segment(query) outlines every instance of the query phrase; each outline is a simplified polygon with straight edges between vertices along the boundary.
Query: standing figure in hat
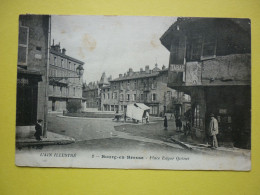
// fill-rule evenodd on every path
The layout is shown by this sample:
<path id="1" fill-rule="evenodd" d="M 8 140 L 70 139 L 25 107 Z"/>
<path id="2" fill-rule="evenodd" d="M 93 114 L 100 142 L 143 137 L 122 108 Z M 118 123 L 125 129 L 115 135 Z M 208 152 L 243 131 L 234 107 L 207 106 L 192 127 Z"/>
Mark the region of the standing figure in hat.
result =
<path id="1" fill-rule="evenodd" d="M 210 114 L 209 132 L 209 134 L 212 138 L 212 146 L 213 148 L 217 148 L 218 147 L 217 134 L 219 133 L 218 126 L 218 122 L 214 116 L 214 114 Z"/>
<path id="2" fill-rule="evenodd" d="M 37 119 L 37 122 L 35 126 L 35 129 L 36 131 L 34 135 L 36 139 L 36 140 L 41 141 L 42 140 L 40 136 L 42 135 L 42 123 L 41 125 L 42 121 L 40 118 L 38 121 Z"/>
<path id="3" fill-rule="evenodd" d="M 168 126 L 168 122 L 166 114 L 164 117 L 164 130 L 167 130 Z"/>

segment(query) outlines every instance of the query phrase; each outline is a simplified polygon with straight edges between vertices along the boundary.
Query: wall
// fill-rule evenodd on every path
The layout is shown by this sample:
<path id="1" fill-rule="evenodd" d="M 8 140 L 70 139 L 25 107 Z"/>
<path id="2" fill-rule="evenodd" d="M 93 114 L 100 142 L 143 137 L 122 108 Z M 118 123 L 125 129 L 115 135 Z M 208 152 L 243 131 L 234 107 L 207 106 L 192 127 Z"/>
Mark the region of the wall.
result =
<path id="1" fill-rule="evenodd" d="M 233 55 L 221 56 L 217 56 L 216 59 L 209 60 L 205 61 L 202 62 L 202 79 L 205 80 L 210 80 L 208 79 L 213 78 L 216 80 L 220 80 L 231 79 L 235 81 L 247 81 L 249 85 L 251 78 L 251 55 L 249 54 L 231 54 Z M 225 83 L 222 84 L 225 85 Z"/>
<path id="2" fill-rule="evenodd" d="M 46 68 L 47 64 L 48 44 L 48 36 L 49 20 L 49 16 L 25 15 L 27 16 L 20 16 L 21 21 L 22 19 L 21 25 L 29 27 L 29 35 L 28 50 L 27 65 L 27 69 L 30 70 L 40 71 L 42 75 L 42 81 L 38 83 L 38 97 L 37 114 L 37 118 L 40 119 L 44 120 L 44 107 L 45 101 L 46 79 Z M 38 49 L 36 48 L 40 48 L 40 50 Z"/>

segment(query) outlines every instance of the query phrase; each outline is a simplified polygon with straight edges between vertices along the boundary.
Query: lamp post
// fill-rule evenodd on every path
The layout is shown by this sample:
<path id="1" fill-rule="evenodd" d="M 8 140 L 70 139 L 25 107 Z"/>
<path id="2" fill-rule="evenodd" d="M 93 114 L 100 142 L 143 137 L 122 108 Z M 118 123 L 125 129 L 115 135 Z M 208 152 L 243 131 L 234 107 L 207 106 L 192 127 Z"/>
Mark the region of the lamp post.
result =
<path id="1" fill-rule="evenodd" d="M 79 65 L 76 69 L 76 74 L 79 76 L 72 76 L 66 77 L 68 76 L 57 77 L 47 76 L 46 81 L 47 79 L 47 83 L 51 82 L 55 82 L 59 81 L 63 79 L 74 78 L 78 78 L 80 79 L 84 72 L 84 67 L 83 69 L 82 65 Z M 46 99 L 45 106 L 46 107 L 45 114 L 45 121 L 47 121 L 48 103 L 48 94 L 47 94 L 46 95 Z M 44 130 L 43 133 L 44 137 L 47 137 L 47 122 L 45 122 Z M 47 74 L 49 71 L 49 69 L 47 69 Z M 47 93 L 47 87 L 46 88 L 46 92 Z"/>

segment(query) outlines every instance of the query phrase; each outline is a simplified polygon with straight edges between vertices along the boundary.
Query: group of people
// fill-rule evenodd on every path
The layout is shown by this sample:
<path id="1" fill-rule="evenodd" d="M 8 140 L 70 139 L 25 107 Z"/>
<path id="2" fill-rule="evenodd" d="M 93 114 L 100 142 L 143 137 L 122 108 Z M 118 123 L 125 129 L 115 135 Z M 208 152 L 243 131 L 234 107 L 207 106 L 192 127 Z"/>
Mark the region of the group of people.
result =
<path id="1" fill-rule="evenodd" d="M 208 133 L 210 137 L 211 141 L 211 144 L 212 148 L 217 148 L 218 146 L 217 135 L 219 132 L 218 126 L 218 122 L 216 118 L 215 119 L 214 114 L 210 114 L 210 120 L 209 124 Z M 177 118 L 176 116 L 175 122 L 176 126 L 176 130 L 177 132 L 182 131 L 182 125 L 183 127 L 182 121 L 179 115 Z M 164 129 L 167 130 L 168 128 L 168 120 L 166 114 L 164 117 Z M 190 123 L 188 120 L 186 126 L 186 128 L 192 128 L 190 127 Z M 187 135 L 187 133 L 185 130 L 185 135 Z"/>
<path id="2" fill-rule="evenodd" d="M 176 127 L 177 131 L 182 131 L 182 121 L 179 115 L 175 120 Z M 164 129 L 167 130 L 168 128 L 168 120 L 166 114 L 164 117 Z"/>

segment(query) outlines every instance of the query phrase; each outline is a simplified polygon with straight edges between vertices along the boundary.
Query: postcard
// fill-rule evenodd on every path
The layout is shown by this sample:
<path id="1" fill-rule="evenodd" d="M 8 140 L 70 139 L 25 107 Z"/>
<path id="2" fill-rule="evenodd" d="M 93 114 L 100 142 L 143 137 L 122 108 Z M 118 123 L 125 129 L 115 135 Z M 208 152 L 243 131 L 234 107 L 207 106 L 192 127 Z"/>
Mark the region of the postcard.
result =
<path id="1" fill-rule="evenodd" d="M 16 149 L 15 162 L 17 166 L 46 167 L 141 169 L 202 170 L 226 170 L 247 171 L 251 169 L 251 19 L 237 18 L 169 17 L 149 16 L 117 16 L 19 15 L 19 29 L 17 71 L 16 134 Z"/>

